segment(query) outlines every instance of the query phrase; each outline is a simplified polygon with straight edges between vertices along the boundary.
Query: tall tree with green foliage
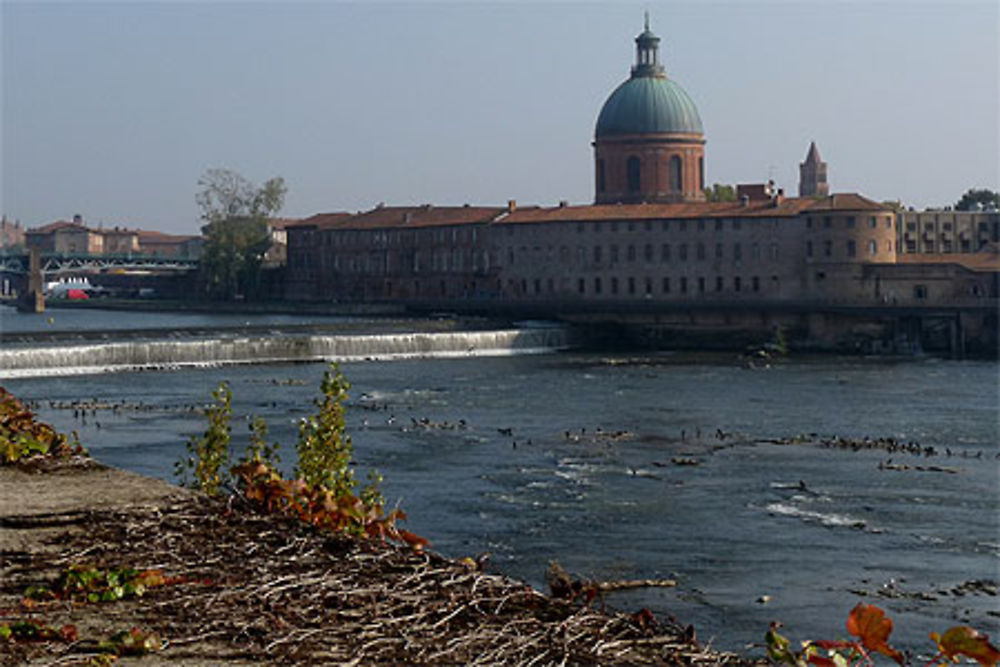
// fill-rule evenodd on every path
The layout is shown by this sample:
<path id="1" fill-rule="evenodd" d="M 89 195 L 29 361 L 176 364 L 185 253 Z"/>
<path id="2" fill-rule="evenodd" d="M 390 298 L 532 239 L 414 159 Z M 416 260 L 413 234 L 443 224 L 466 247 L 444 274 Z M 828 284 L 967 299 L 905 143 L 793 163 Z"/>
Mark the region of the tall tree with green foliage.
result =
<path id="1" fill-rule="evenodd" d="M 208 169 L 198 182 L 200 189 L 196 196 L 196 202 L 202 210 L 202 218 L 206 223 L 202 228 L 205 241 L 201 260 L 200 285 L 201 295 L 214 299 L 229 300 L 256 295 L 260 282 L 260 274 L 263 257 L 270 245 L 268 219 L 281 209 L 287 188 L 282 177 L 274 177 L 258 187 L 236 172 L 224 169 Z"/>
<path id="2" fill-rule="evenodd" d="M 1000 208 L 1000 193 L 985 188 L 981 189 L 970 188 L 955 205 L 955 209 L 961 211 L 967 211 L 976 210 L 977 204 L 981 204 L 985 208 L 991 205 L 996 208 Z"/>

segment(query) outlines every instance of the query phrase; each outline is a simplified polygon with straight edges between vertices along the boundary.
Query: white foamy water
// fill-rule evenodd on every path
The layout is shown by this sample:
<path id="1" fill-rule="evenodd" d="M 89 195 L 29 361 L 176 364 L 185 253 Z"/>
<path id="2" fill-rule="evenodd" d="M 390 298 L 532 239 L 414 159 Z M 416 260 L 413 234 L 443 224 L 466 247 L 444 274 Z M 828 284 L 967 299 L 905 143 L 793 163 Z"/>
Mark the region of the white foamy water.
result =
<path id="1" fill-rule="evenodd" d="M 568 347 L 566 330 L 555 327 L 526 329 L 433 333 L 405 333 L 362 335 L 273 335 L 246 337 L 222 337 L 194 340 L 135 340 L 99 343 L 21 346 L 0 350 L 0 378 L 20 378 L 103 373 L 107 372 L 246 364 L 321 361 L 346 362 L 368 360 L 392 360 L 422 358 L 446 358 L 548 353 Z"/>

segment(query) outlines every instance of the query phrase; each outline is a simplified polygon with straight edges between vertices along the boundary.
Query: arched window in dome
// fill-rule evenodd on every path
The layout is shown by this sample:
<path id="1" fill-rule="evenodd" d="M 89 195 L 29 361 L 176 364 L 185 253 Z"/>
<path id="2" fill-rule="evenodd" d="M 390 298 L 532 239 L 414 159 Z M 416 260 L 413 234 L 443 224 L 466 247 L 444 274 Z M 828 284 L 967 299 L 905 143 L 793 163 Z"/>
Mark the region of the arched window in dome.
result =
<path id="1" fill-rule="evenodd" d="M 679 156 L 675 155 L 670 158 L 669 168 L 670 180 L 670 188 L 672 192 L 678 192 L 682 191 L 681 160 Z"/>
<path id="2" fill-rule="evenodd" d="M 636 156 L 632 156 L 628 158 L 626 165 L 627 179 L 627 185 L 629 193 L 636 193 L 640 191 L 641 183 L 641 176 L 640 159 Z"/>
<path id="3" fill-rule="evenodd" d="M 705 189 L 704 164 L 704 157 L 699 157 L 699 175 L 698 190 L 700 191 Z"/>
<path id="4" fill-rule="evenodd" d="M 605 192 L 606 187 L 605 174 L 605 164 L 603 159 L 598 159 L 597 164 L 597 178 L 598 192 L 601 193 Z"/>

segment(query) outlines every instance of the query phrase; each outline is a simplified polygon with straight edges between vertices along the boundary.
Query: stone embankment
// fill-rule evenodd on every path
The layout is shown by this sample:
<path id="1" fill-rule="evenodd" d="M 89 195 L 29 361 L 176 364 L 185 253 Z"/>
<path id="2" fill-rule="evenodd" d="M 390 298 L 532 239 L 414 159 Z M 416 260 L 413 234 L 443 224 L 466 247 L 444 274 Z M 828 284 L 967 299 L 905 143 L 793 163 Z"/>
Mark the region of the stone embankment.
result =
<path id="1" fill-rule="evenodd" d="M 715 652 L 699 644 L 692 630 L 661 620 L 642 610 L 634 614 L 600 611 L 601 600 L 554 599 L 511 579 L 482 571 L 473 560 L 458 561 L 380 542 L 365 542 L 317 532 L 286 519 L 254 513 L 235 500 L 215 500 L 161 482 L 77 458 L 0 467 L 0 627 L 48 631 L 45 641 L 0 639 L 0 664 L 108 665 L 121 655 L 119 664 L 247 665 L 254 664 L 625 664 L 748 665 L 740 656 Z M 125 568 L 154 573 L 144 579 L 149 585 L 141 597 L 114 594 L 114 601 L 88 602 L 85 596 L 37 594 L 54 590 L 59 577 L 74 568 L 107 571 Z M 127 655 L 144 644 L 148 651 L 142 656 Z"/>

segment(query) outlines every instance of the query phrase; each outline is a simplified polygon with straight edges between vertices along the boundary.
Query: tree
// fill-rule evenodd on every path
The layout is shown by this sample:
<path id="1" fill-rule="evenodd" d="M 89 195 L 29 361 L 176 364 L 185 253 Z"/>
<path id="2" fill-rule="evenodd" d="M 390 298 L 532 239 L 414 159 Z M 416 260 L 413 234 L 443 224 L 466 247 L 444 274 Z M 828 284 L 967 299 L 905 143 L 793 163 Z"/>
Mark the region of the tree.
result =
<path id="1" fill-rule="evenodd" d="M 993 207 L 1000 208 L 1000 193 L 986 189 L 978 189 L 972 188 L 967 191 L 955 205 L 955 209 L 961 211 L 969 211 L 978 209 L 977 204 L 981 204 L 984 208 L 992 205 Z"/>
<path id="2" fill-rule="evenodd" d="M 236 172 L 224 169 L 208 169 L 198 182 L 200 189 L 195 200 L 202 210 L 202 219 L 207 223 L 202 227 L 205 243 L 201 260 L 200 285 L 201 293 L 211 298 L 228 300 L 254 295 L 259 287 L 262 258 L 270 245 L 268 219 L 282 207 L 286 188 L 284 181 L 280 176 L 270 179 L 259 188 Z"/>
<path id="3" fill-rule="evenodd" d="M 706 200 L 710 202 L 733 202 L 737 200 L 735 187 L 729 185 L 725 185 L 716 183 L 710 188 L 706 188 L 705 191 Z"/>

